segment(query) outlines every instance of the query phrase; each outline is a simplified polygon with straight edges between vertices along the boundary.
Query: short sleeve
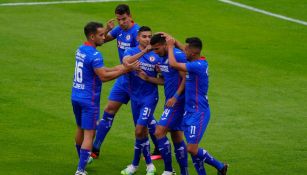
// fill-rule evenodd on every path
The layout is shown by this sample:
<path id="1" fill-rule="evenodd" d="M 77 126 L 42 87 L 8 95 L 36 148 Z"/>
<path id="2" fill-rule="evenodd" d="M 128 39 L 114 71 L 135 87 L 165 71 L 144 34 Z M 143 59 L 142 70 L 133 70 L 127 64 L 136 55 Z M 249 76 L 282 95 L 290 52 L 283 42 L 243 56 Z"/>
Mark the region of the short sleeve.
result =
<path id="1" fill-rule="evenodd" d="M 186 63 L 187 61 L 185 53 L 178 49 L 174 50 L 174 55 L 176 59 L 176 61 L 182 63 Z"/>
<path id="2" fill-rule="evenodd" d="M 206 62 L 194 61 L 192 62 L 188 62 L 186 63 L 186 67 L 188 72 L 198 73 L 205 72 L 207 68 L 207 64 Z"/>
<path id="3" fill-rule="evenodd" d="M 117 36 L 118 36 L 120 31 L 120 27 L 118 26 L 116 26 L 116 27 L 112 29 L 109 33 L 113 38 L 117 38 Z"/>
<path id="4" fill-rule="evenodd" d="M 102 55 L 99 53 L 98 54 L 93 56 L 92 66 L 95 70 L 95 68 L 99 68 L 104 67 L 104 64 Z"/>

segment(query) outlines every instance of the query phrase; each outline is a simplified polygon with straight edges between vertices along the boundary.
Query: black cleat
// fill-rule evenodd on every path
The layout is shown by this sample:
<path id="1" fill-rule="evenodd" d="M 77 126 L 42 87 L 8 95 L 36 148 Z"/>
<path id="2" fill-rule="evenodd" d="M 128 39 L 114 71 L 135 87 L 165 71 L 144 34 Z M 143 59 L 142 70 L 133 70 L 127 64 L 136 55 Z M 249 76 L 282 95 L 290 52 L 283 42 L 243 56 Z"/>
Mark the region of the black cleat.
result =
<path id="1" fill-rule="evenodd" d="M 92 151 L 90 156 L 94 159 L 97 159 L 99 156 L 100 150 L 96 149 L 95 149 L 93 146 Z"/>
<path id="2" fill-rule="evenodd" d="M 218 175 L 226 175 L 227 174 L 227 170 L 229 165 L 225 163 L 223 168 L 222 169 L 218 171 Z"/>

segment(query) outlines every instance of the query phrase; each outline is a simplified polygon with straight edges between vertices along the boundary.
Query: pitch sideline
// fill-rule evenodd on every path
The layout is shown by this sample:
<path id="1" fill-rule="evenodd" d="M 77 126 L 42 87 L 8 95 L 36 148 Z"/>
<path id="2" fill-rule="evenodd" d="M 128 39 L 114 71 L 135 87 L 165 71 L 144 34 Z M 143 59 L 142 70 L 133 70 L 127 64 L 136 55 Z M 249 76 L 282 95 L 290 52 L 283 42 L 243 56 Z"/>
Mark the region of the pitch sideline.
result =
<path id="1" fill-rule="evenodd" d="M 307 22 L 305 21 L 292 18 L 278 14 L 272 13 L 268 11 L 263 10 L 250 6 L 236 2 L 234 2 L 230 0 L 218 0 L 218 1 L 229 4 L 236 6 L 253 11 L 264 14 L 270 16 L 271 16 L 285 20 L 296 23 L 301 24 L 306 26 L 307 24 Z"/>
<path id="2" fill-rule="evenodd" d="M 70 4 L 85 3 L 89 3 L 106 2 L 113 2 L 130 1 L 128 0 L 74 0 L 72 1 L 58 1 L 42 2 L 28 2 L 12 3 L 1 3 L 0 6 L 25 6 L 42 5 L 59 4 Z"/>

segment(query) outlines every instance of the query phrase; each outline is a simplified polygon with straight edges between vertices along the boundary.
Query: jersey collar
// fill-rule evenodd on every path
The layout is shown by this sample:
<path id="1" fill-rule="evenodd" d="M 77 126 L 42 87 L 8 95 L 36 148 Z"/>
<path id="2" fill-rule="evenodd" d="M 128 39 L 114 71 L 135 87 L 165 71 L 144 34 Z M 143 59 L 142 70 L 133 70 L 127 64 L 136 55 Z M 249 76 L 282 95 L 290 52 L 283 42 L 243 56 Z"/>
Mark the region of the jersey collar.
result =
<path id="1" fill-rule="evenodd" d="M 85 42 L 84 43 L 85 46 L 89 46 L 96 47 L 94 45 L 87 41 Z"/>

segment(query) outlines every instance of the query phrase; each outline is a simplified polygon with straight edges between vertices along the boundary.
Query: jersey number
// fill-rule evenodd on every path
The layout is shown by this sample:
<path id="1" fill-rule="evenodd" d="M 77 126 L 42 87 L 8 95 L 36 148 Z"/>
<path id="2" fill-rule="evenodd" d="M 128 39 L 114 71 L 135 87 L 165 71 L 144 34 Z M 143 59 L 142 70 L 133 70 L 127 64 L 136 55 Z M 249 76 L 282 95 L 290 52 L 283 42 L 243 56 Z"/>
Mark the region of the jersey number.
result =
<path id="1" fill-rule="evenodd" d="M 76 61 L 75 69 L 75 73 L 74 80 L 79 83 L 82 83 L 83 80 L 82 75 L 83 71 L 82 73 L 83 63 L 84 62 L 80 62 Z"/>

